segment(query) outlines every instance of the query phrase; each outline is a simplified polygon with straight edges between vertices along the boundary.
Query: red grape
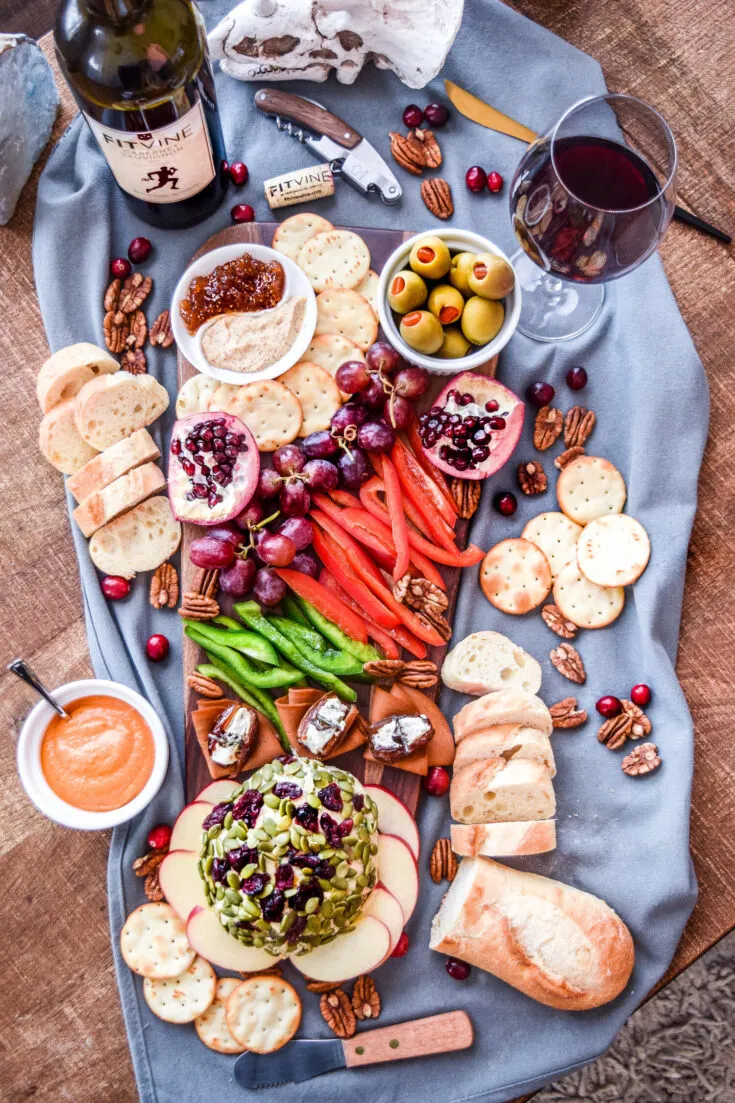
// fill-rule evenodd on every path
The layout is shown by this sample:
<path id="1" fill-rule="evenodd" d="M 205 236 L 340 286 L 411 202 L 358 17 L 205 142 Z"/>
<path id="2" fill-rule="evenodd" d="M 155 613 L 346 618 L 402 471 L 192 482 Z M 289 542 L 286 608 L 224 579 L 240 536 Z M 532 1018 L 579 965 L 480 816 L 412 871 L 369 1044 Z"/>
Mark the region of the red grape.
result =
<path id="1" fill-rule="evenodd" d="M 306 457 L 313 458 L 326 458 L 333 455 L 337 452 L 339 447 L 338 443 L 327 430 L 310 433 L 303 441 L 303 450 Z"/>
<path id="2" fill-rule="evenodd" d="M 280 577 L 268 568 L 263 568 L 257 571 L 253 588 L 253 592 L 256 599 L 260 604 L 269 606 L 278 604 L 285 596 L 287 587 Z"/>
<path id="3" fill-rule="evenodd" d="M 334 463 L 324 459 L 312 459 L 305 465 L 303 474 L 307 476 L 306 483 L 310 490 L 326 490 L 335 489 L 339 483 L 339 473 Z"/>
<path id="4" fill-rule="evenodd" d="M 364 451 L 359 448 L 352 448 L 349 452 L 343 451 L 337 461 L 343 484 L 349 489 L 358 489 L 372 475 L 372 468 Z"/>
<path id="5" fill-rule="evenodd" d="M 256 573 L 256 566 L 252 559 L 236 558 L 233 564 L 221 572 L 219 578 L 220 589 L 225 593 L 237 598 L 245 597 L 251 591 Z"/>
<path id="6" fill-rule="evenodd" d="M 265 515 L 264 507 L 261 502 L 253 498 L 245 509 L 235 518 L 235 522 L 242 530 L 248 530 L 250 526 L 259 524 L 263 519 Z"/>
<path id="7" fill-rule="evenodd" d="M 235 557 L 235 547 L 231 542 L 219 540 L 208 536 L 204 536 L 193 539 L 189 553 L 190 560 L 195 566 L 207 569 L 218 569 L 225 568 L 231 565 Z"/>
<path id="8" fill-rule="evenodd" d="M 356 403 L 348 403 L 333 413 L 330 424 L 331 428 L 340 433 L 351 427 L 357 428 L 362 424 L 367 421 L 370 415 L 367 409 L 363 406 Z"/>
<path id="9" fill-rule="evenodd" d="M 359 402 L 363 405 L 371 407 L 378 407 L 382 405 L 385 398 L 385 391 L 380 378 L 373 376 L 367 388 L 359 394 Z"/>
<path id="10" fill-rule="evenodd" d="M 277 531 L 291 540 L 299 552 L 304 550 L 312 543 L 313 537 L 313 526 L 311 522 L 304 518 L 300 517 L 291 517 L 283 521 L 278 527 Z"/>
<path id="11" fill-rule="evenodd" d="M 401 358 L 397 352 L 391 345 L 384 341 L 380 341 L 373 344 L 368 350 L 366 354 L 367 365 L 374 371 L 381 371 L 389 375 L 400 367 Z"/>
<path id="12" fill-rule="evenodd" d="M 266 499 L 270 499 L 279 494 L 282 484 L 281 478 L 275 470 L 271 468 L 262 468 L 260 472 L 257 490 L 259 497 Z"/>
<path id="13" fill-rule="evenodd" d="M 320 573 L 320 567 L 315 557 L 309 552 L 302 551 L 295 556 L 291 564 L 291 568 L 294 569 L 311 577 L 317 579 Z"/>
<path id="14" fill-rule="evenodd" d="M 276 533 L 271 533 L 266 530 L 261 533 L 257 541 L 256 547 L 259 558 L 265 563 L 272 566 L 285 567 L 291 563 L 296 553 L 296 546 L 287 536 Z"/>
<path id="15" fill-rule="evenodd" d="M 298 473 L 303 469 L 305 460 L 302 450 L 298 445 L 292 444 L 287 444 L 276 449 L 273 454 L 272 458 L 273 466 L 280 475 L 289 475 Z"/>
<path id="16" fill-rule="evenodd" d="M 301 481 L 294 480 L 284 483 L 281 488 L 279 501 L 282 512 L 287 516 L 304 516 L 309 510 L 311 502 L 309 493 Z"/>
<path id="17" fill-rule="evenodd" d="M 233 522 L 224 522 L 215 526 L 207 527 L 206 537 L 230 543 L 236 548 L 242 543 L 242 533 Z"/>
<path id="18" fill-rule="evenodd" d="M 384 406 L 383 413 L 385 419 L 389 425 L 396 429 L 403 429 L 409 426 L 413 418 L 413 412 L 409 402 L 405 399 L 395 395 L 386 401 Z"/>
<path id="19" fill-rule="evenodd" d="M 373 421 L 365 424 L 358 429 L 357 441 L 360 447 L 366 450 L 381 453 L 387 453 L 391 451 L 395 443 L 396 436 L 394 430 L 384 422 Z"/>
<path id="20" fill-rule="evenodd" d="M 371 383 L 371 376 L 364 362 L 355 360 L 342 363 L 335 373 L 335 380 L 342 391 L 349 394 L 353 394 L 363 391 Z"/>
<path id="21" fill-rule="evenodd" d="M 420 368 L 413 366 L 399 370 L 393 379 L 396 394 L 405 398 L 412 399 L 420 397 L 425 393 L 429 381 L 427 372 Z"/>

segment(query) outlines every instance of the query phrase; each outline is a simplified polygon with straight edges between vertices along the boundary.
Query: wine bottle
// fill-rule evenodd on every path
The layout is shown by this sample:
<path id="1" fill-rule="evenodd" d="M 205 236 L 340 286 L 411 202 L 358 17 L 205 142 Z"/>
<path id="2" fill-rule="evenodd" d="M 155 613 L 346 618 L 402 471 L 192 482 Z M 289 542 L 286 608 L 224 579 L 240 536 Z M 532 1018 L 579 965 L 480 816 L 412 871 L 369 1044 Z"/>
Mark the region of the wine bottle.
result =
<path id="1" fill-rule="evenodd" d="M 217 208 L 227 189 L 225 150 L 203 20 L 192 0 L 63 0 L 55 24 L 56 53 L 63 73 L 117 183 L 134 213 L 151 225 L 164 228 L 182 228 L 203 220 Z"/>

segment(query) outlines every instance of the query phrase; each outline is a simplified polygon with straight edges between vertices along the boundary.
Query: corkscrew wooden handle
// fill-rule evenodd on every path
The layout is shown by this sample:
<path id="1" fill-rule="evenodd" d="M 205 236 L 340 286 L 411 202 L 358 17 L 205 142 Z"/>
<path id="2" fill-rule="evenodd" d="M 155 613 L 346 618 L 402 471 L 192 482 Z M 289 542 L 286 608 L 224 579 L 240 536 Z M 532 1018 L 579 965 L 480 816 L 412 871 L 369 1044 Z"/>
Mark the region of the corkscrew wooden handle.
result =
<path id="1" fill-rule="evenodd" d="M 264 113 L 271 116 L 277 115 L 328 137 L 346 149 L 353 149 L 362 141 L 362 137 L 357 131 L 342 120 L 318 105 L 296 95 L 275 89 L 265 88 L 258 91 L 254 98 L 255 106 Z"/>

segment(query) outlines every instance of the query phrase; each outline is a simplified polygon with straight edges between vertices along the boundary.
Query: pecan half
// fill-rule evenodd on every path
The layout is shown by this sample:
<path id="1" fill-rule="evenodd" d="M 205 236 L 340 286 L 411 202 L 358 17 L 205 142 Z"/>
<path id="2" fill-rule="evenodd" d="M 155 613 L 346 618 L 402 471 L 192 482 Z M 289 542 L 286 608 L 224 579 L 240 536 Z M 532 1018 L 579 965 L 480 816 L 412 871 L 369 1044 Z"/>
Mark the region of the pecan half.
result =
<path id="1" fill-rule="evenodd" d="M 171 562 L 166 562 L 157 568 L 151 579 L 149 595 L 150 604 L 155 608 L 161 609 L 165 607 L 175 608 L 179 598 L 179 588 L 178 575 L 175 567 Z"/>
<path id="2" fill-rule="evenodd" d="M 562 470 L 570 463 L 586 452 L 583 446 L 576 446 L 567 449 L 554 459 L 554 465 L 558 470 Z"/>
<path id="3" fill-rule="evenodd" d="M 330 992 L 323 994 L 320 1000 L 320 1010 L 323 1017 L 330 1029 L 337 1037 L 345 1039 L 353 1036 L 356 1031 L 356 1016 L 349 998 L 342 988 L 336 988 Z"/>
<path id="4" fill-rule="evenodd" d="M 222 688 L 212 679 L 202 674 L 196 672 L 189 675 L 187 679 L 187 685 L 200 696 L 207 699 L 214 700 L 222 698 L 224 695 Z"/>
<path id="5" fill-rule="evenodd" d="M 122 282 L 120 278 L 115 278 L 109 285 L 105 292 L 103 301 L 105 312 L 116 312 L 119 308 L 119 301 Z"/>
<path id="6" fill-rule="evenodd" d="M 541 616 L 545 623 L 551 630 L 564 639 L 569 640 L 575 638 L 577 630 L 577 626 L 563 616 L 560 609 L 554 604 L 550 603 L 542 607 L 541 612 Z"/>
<path id="7" fill-rule="evenodd" d="M 168 310 L 165 310 L 160 313 L 151 326 L 149 333 L 149 340 L 151 345 L 166 348 L 170 347 L 173 343 L 174 339 L 170 319 L 170 314 Z"/>
<path id="8" fill-rule="evenodd" d="M 393 593 L 396 599 L 415 611 L 417 616 L 427 624 L 434 627 L 446 641 L 451 637 L 451 629 L 444 614 L 448 607 L 448 598 L 445 592 L 426 578 L 413 578 L 407 573 L 393 585 Z"/>
<path id="9" fill-rule="evenodd" d="M 420 188 L 421 196 L 428 210 L 436 217 L 442 220 L 448 220 L 454 212 L 454 207 L 450 185 L 445 179 L 441 178 L 423 180 Z"/>
<path id="10" fill-rule="evenodd" d="M 409 137 L 413 138 L 420 142 L 423 148 L 423 166 L 434 169 L 440 167 L 442 163 L 442 153 L 438 142 L 433 132 L 427 129 L 415 129 L 409 132 Z"/>
<path id="11" fill-rule="evenodd" d="M 524 461 L 519 464 L 517 471 L 517 476 L 519 487 L 524 494 L 531 496 L 543 493 L 546 491 L 548 483 L 546 474 L 540 462 L 536 461 Z"/>
<path id="12" fill-rule="evenodd" d="M 632 719 L 623 712 L 615 716 L 605 720 L 599 729 L 597 735 L 598 741 L 606 746 L 611 750 L 617 750 L 624 745 L 630 733 L 632 725 Z"/>
<path id="13" fill-rule="evenodd" d="M 629 733 L 629 737 L 634 740 L 650 735 L 652 730 L 652 724 L 650 720 L 640 707 L 636 705 L 629 699 L 621 699 L 624 714 L 630 718 L 631 722 L 631 728 Z"/>
<path id="14" fill-rule="evenodd" d="M 136 876 L 144 878 L 144 891 L 148 900 L 152 902 L 159 902 L 165 899 L 160 883 L 160 866 L 168 851 L 168 847 L 152 849 L 144 856 L 135 860 L 132 867 Z"/>
<path id="15" fill-rule="evenodd" d="M 449 838 L 444 837 L 437 840 L 432 851 L 430 862 L 430 874 L 433 881 L 439 883 L 445 880 L 451 883 L 455 878 L 458 866 Z"/>
<path id="16" fill-rule="evenodd" d="M 550 660 L 555 667 L 565 678 L 578 684 L 583 684 L 586 680 L 586 674 L 582 658 L 574 647 L 568 643 L 564 643 L 550 652 Z"/>
<path id="17" fill-rule="evenodd" d="M 573 697 L 568 697 L 550 706 L 549 710 L 552 718 L 553 728 L 558 729 L 569 729 L 577 727 L 585 723 L 589 717 L 586 711 L 577 707 L 577 699 Z"/>
<path id="18" fill-rule="evenodd" d="M 661 760 L 656 743 L 647 742 L 637 746 L 621 761 L 621 768 L 626 774 L 633 777 L 640 776 L 653 772 L 661 765 Z"/>
<path id="19" fill-rule="evenodd" d="M 283 967 L 277 962 L 273 962 L 275 963 L 263 969 L 247 972 L 243 971 L 239 974 L 243 979 L 247 979 L 258 976 L 283 976 Z"/>
<path id="20" fill-rule="evenodd" d="M 396 132 L 389 132 L 390 144 L 390 150 L 394 159 L 400 166 L 413 175 L 421 175 L 426 164 L 424 147 L 420 140 L 416 138 L 412 132 L 405 136 Z"/>
<path id="21" fill-rule="evenodd" d="M 128 348 L 141 349 L 145 342 L 148 330 L 146 318 L 143 310 L 135 310 L 129 317 L 129 321 L 130 329 L 126 344 Z"/>
<path id="22" fill-rule="evenodd" d="M 381 1008 L 381 1001 L 373 979 L 367 975 L 360 975 L 354 983 L 352 995 L 352 1005 L 356 1018 L 361 1021 L 378 1019 Z"/>
<path id="23" fill-rule="evenodd" d="M 192 581 L 191 591 L 209 597 L 214 597 L 218 591 L 219 585 L 219 571 L 215 569 L 198 568 L 193 576 Z"/>
<path id="24" fill-rule="evenodd" d="M 183 619 L 200 620 L 210 620 L 220 614 L 220 607 L 215 598 L 189 591 L 184 594 L 178 613 Z"/>
<path id="25" fill-rule="evenodd" d="M 130 314 L 139 309 L 142 304 L 148 296 L 152 288 L 152 279 L 148 276 L 144 276 L 139 272 L 135 272 L 126 278 L 121 289 L 119 303 L 119 310 L 126 314 Z"/>
<path id="26" fill-rule="evenodd" d="M 339 987 L 339 982 L 334 982 L 308 981 L 306 985 L 308 991 L 317 994 L 321 994 L 333 991 Z"/>
<path id="27" fill-rule="evenodd" d="M 134 349 L 127 349 L 122 355 L 120 363 L 122 369 L 133 375 L 139 375 L 147 373 L 147 363 L 145 355 L 141 349 L 136 348 Z"/>
<path id="28" fill-rule="evenodd" d="M 593 430 L 596 422 L 596 415 L 590 410 L 581 406 L 574 406 L 566 414 L 564 425 L 564 442 L 567 448 L 583 446 Z"/>
<path id="29" fill-rule="evenodd" d="M 482 487 L 481 480 L 469 480 L 453 477 L 449 485 L 451 495 L 457 507 L 459 518 L 470 519 L 476 512 L 480 502 Z"/>
<path id="30" fill-rule="evenodd" d="M 124 351 L 129 333 L 129 325 L 127 317 L 120 312 L 109 311 L 105 315 L 103 321 L 103 330 L 105 343 L 110 352 L 118 354 Z"/>
<path id="31" fill-rule="evenodd" d="M 364 673 L 380 681 L 392 683 L 396 682 L 417 688 L 429 688 L 438 682 L 438 673 L 436 664 L 429 660 L 414 660 L 410 661 L 385 659 L 368 662 L 364 665 Z"/>
<path id="32" fill-rule="evenodd" d="M 562 411 L 549 406 L 545 406 L 538 410 L 535 421 L 533 439 L 534 447 L 541 452 L 551 448 L 561 434 L 564 420 Z"/>

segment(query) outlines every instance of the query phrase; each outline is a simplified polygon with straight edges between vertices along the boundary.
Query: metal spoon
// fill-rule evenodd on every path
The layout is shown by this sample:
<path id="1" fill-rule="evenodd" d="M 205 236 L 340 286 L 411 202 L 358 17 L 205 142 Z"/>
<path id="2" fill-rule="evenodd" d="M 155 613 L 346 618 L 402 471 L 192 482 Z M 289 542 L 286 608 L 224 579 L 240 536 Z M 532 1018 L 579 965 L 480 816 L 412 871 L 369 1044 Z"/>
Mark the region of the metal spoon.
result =
<path id="1" fill-rule="evenodd" d="M 7 670 L 13 673 L 30 686 L 41 696 L 45 699 L 50 706 L 56 711 L 58 715 L 65 719 L 69 719 L 69 715 L 42 683 L 38 676 L 33 672 L 25 661 L 21 659 L 15 659 L 8 665 Z"/>

